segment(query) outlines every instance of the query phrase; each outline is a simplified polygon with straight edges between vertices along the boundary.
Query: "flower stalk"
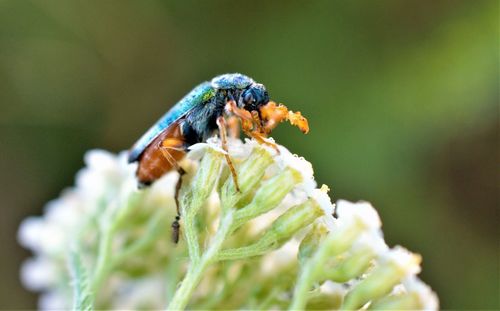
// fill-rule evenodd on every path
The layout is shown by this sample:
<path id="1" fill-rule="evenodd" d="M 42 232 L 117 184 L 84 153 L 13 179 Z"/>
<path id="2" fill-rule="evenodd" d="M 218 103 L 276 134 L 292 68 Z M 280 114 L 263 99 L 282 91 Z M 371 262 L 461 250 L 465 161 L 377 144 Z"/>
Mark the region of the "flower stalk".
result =
<path id="1" fill-rule="evenodd" d="M 200 166 L 189 190 L 183 197 L 180 203 L 181 214 L 184 218 L 183 224 L 186 241 L 188 247 L 190 259 L 193 265 L 196 265 L 200 259 L 200 247 L 198 233 L 196 227 L 195 218 L 201 208 L 211 193 L 218 179 L 222 165 L 222 156 L 212 149 L 209 149 L 201 161 Z"/>
<path id="2" fill-rule="evenodd" d="M 219 229 L 207 250 L 198 262 L 189 269 L 188 272 L 167 308 L 167 310 L 183 310 L 186 306 L 196 286 L 197 286 L 205 271 L 211 264 L 215 262 L 217 258 L 217 254 L 230 231 L 233 221 L 233 216 L 231 211 L 228 211 L 222 220 Z"/>

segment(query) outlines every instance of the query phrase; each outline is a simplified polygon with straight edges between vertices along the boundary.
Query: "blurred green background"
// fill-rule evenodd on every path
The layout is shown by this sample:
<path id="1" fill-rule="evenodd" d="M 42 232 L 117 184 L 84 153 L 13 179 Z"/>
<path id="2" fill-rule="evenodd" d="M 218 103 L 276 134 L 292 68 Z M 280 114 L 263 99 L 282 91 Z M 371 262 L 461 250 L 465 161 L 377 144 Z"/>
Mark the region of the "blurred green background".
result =
<path id="1" fill-rule="evenodd" d="M 0 5 L 0 139 L 1 212 L 0 308 L 34 308 L 36 296 L 24 290 L 18 281 L 19 265 L 30 254 L 17 245 L 16 232 L 20 221 L 26 216 L 41 213 L 44 203 L 57 196 L 63 188 L 72 185 L 75 172 L 81 167 L 83 153 L 92 147 L 116 151 L 126 149 L 165 111 L 196 84 L 221 73 L 242 72 L 265 84 L 274 99 L 309 117 L 311 132 L 306 136 L 287 125 L 280 126 L 273 134 L 277 140 L 313 163 L 318 182 L 330 185 L 334 199 L 370 200 L 382 215 L 386 240 L 392 245 L 401 244 L 424 256 L 422 278 L 438 293 L 443 309 L 481 308 L 499 308 L 498 138 L 499 68 L 499 2 L 495 0 L 479 1 L 392 0 L 370 1 L 58 1 L 1 0 Z"/>

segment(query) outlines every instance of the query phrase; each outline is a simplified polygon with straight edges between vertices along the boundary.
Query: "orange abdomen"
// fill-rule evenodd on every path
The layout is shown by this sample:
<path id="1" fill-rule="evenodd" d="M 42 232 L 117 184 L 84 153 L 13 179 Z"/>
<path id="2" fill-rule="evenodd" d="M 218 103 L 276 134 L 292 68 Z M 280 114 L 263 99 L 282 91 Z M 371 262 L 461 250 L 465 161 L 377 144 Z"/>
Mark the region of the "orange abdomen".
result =
<path id="1" fill-rule="evenodd" d="M 140 183 L 148 185 L 158 179 L 166 173 L 170 171 L 174 168 L 174 164 L 167 159 L 160 148 L 161 144 L 165 139 L 177 136 L 181 136 L 179 131 L 172 129 L 163 132 L 145 149 L 139 160 L 138 167 L 136 175 Z M 185 156 L 185 152 L 168 148 L 167 152 L 171 155 L 172 159 L 178 162 Z"/>

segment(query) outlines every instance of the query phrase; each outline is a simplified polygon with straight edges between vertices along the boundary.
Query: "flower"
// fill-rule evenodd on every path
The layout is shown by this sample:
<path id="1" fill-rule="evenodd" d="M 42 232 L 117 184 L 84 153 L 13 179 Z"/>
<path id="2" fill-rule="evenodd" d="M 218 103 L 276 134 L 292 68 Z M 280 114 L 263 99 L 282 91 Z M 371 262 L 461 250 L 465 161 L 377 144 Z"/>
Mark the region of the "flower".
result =
<path id="1" fill-rule="evenodd" d="M 339 200 L 336 205 L 336 209 L 339 221 L 348 225 L 352 222 L 359 221 L 365 226 L 367 230 L 376 230 L 380 229 L 381 225 L 381 221 L 376 211 L 369 202 L 363 202 L 353 203 L 343 200 Z"/>
<path id="2" fill-rule="evenodd" d="M 402 272 L 407 275 L 414 275 L 420 272 L 421 270 L 420 266 L 421 258 L 420 256 L 412 253 L 400 246 L 396 246 L 396 247 L 383 254 L 381 257 L 381 264 L 395 264 Z"/>
<path id="3" fill-rule="evenodd" d="M 27 288 L 42 292 L 39 301 L 39 308 L 47 310 L 70 308 L 72 303 L 71 290 L 60 290 L 67 287 L 70 277 L 68 273 L 68 253 L 72 246 L 79 244 L 88 251 L 84 257 L 90 257 L 92 263 L 100 237 L 98 233 L 100 224 L 108 213 L 116 212 L 120 201 L 129 200 L 129 196 L 137 192 L 137 183 L 135 177 L 136 165 L 127 163 L 125 152 L 115 155 L 102 150 L 93 150 L 86 153 L 84 158 L 87 166 L 77 173 L 75 187 L 64 190 L 59 198 L 49 202 L 44 209 L 44 215 L 37 217 L 31 216 L 22 221 L 18 233 L 19 243 L 34 252 L 35 257 L 25 261 L 21 269 L 21 280 Z M 167 174 L 148 190 L 146 195 L 142 198 L 143 217 L 152 217 L 153 207 L 164 205 L 174 205 L 173 194 L 176 178 L 174 174 Z M 117 285 L 108 287 L 104 292 L 112 292 L 117 291 L 122 287 Z M 119 248 L 121 242 L 117 240 L 113 242 L 112 248 Z"/>
<path id="4" fill-rule="evenodd" d="M 414 293 L 418 298 L 419 305 L 422 310 L 435 310 L 439 309 L 439 302 L 436 293 L 433 292 L 430 287 L 421 281 L 421 280 L 414 276 L 411 276 L 403 281 L 403 285 L 408 293 Z"/>
<path id="5" fill-rule="evenodd" d="M 331 203 L 331 200 L 328 194 L 329 190 L 328 186 L 322 185 L 320 189 L 315 189 L 311 191 L 311 196 L 320 206 L 324 213 L 322 220 L 327 227 L 331 230 L 334 230 L 335 224 L 335 220 L 332 216 L 334 212 L 335 205 Z"/>
<path id="6" fill-rule="evenodd" d="M 367 202 L 352 203 L 341 199 L 332 205 L 326 184 L 317 189 L 312 166 L 308 161 L 289 152 L 285 147 L 277 145 L 277 149 L 249 140 L 230 139 L 227 152 L 222 149 L 220 140 L 214 136 L 203 143 L 193 145 L 181 164 L 187 171 L 180 194 L 181 226 L 182 239 L 177 246 L 171 242 L 171 224 L 176 214 L 175 189 L 179 176 L 178 172 L 169 172 L 148 188 L 139 191 L 135 175 L 136 165 L 127 163 L 126 152 L 115 155 L 102 150 L 91 150 L 84 156 L 86 167 L 76 174 L 75 186 L 63 191 L 60 197 L 48 203 L 41 217 L 29 217 L 22 222 L 18 234 L 19 242 L 35 254 L 22 265 L 21 280 L 28 289 L 42 292 L 38 303 L 40 309 L 69 309 L 72 305 L 120 309 L 159 308 L 184 309 L 188 303 L 192 309 L 341 308 L 357 308 L 366 305 L 423 307 L 434 311 L 438 305 L 437 298 L 430 288 L 415 276 L 420 270 L 420 257 L 399 246 L 389 249 L 383 238 L 380 219 L 375 209 Z M 237 170 L 240 192 L 236 189 L 225 158 L 228 154 Z M 337 218 L 332 217 L 336 206 Z M 396 285 L 400 290 L 392 291 Z"/>

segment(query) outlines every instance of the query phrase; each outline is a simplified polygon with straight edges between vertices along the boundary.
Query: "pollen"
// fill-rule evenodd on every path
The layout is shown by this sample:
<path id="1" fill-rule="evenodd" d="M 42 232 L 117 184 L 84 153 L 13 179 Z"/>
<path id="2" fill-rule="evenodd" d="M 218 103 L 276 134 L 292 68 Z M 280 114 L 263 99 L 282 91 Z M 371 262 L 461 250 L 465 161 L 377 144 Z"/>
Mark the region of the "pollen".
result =
<path id="1" fill-rule="evenodd" d="M 309 131 L 308 120 L 303 116 L 302 115 L 300 111 L 295 113 L 289 110 L 288 115 L 288 119 L 291 124 L 296 126 L 306 135 Z"/>
<path id="2" fill-rule="evenodd" d="M 307 119 L 299 112 L 289 111 L 285 105 L 270 101 L 269 103 L 260 108 L 261 117 L 265 122 L 264 131 L 266 134 L 271 132 L 278 124 L 284 121 L 289 121 L 293 125 L 298 127 L 302 132 L 306 134 L 309 132 L 309 128 Z"/>

